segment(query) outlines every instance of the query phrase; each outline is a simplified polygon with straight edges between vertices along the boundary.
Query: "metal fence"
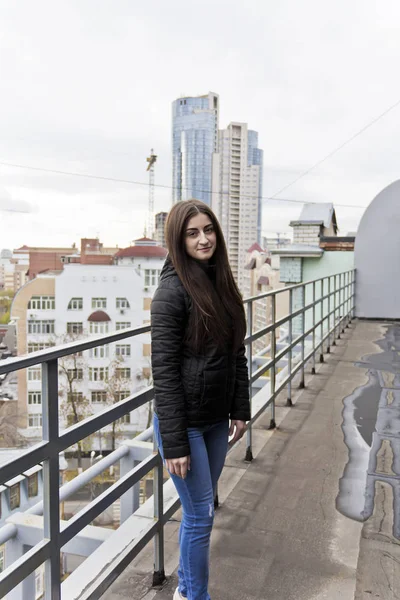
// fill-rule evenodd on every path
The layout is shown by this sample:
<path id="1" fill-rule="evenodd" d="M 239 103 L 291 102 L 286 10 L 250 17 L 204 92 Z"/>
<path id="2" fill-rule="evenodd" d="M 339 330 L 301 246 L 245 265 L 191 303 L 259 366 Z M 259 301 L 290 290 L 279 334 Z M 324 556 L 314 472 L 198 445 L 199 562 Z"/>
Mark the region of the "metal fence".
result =
<path id="1" fill-rule="evenodd" d="M 78 598 L 99 598 L 132 559 L 153 539 L 155 552 L 154 583 L 164 579 L 164 525 L 178 507 L 177 499 L 164 498 L 163 467 L 159 454 L 152 453 L 125 474 L 114 484 L 75 515 L 61 529 L 60 524 L 60 501 L 66 493 L 63 487 L 60 499 L 59 474 L 59 453 L 153 399 L 152 387 L 131 396 L 63 431 L 59 432 L 59 406 L 58 361 L 63 357 L 128 338 L 149 333 L 150 327 L 146 326 L 71 343 L 0 362 L 0 374 L 11 372 L 42 364 L 43 441 L 21 454 L 19 458 L 0 467 L 0 485 L 43 462 L 44 473 L 43 504 L 36 514 L 43 513 L 43 540 L 30 549 L 0 574 L 0 597 L 4 597 L 41 565 L 45 563 L 45 600 L 51 600 Z M 268 407 L 271 412 L 270 428 L 275 428 L 275 406 L 278 395 L 287 388 L 287 406 L 292 406 L 292 388 L 294 376 L 300 374 L 300 387 L 304 387 L 306 365 L 311 364 L 311 373 L 315 373 L 316 361 L 324 362 L 324 353 L 330 350 L 354 316 L 354 270 L 268 292 L 246 299 L 248 329 L 246 340 L 248 360 L 250 367 L 250 393 L 253 398 L 252 417 L 248 427 L 245 460 L 252 461 L 252 424 Z M 63 548 L 99 515 L 154 469 L 154 495 L 152 507 L 152 517 L 130 545 L 124 549 L 90 585 L 82 581 L 82 589 L 74 594 L 67 591 L 68 578 L 62 585 L 60 579 L 60 561 Z M 266 325 L 255 331 L 254 309 L 261 301 L 265 307 Z M 278 318 L 277 309 L 281 294 L 288 294 L 289 313 Z M 266 353 L 253 353 L 253 344 L 267 335 Z M 256 395 L 261 398 L 254 404 L 253 385 L 268 373 L 269 377 Z M 17 531 L 7 525 L 0 530 L 0 541 L 6 541 Z M 285 330 L 285 343 L 280 343 L 277 333 Z M 254 368 L 255 359 L 263 361 L 260 367 Z M 106 458 L 98 462 L 98 468 Z"/>

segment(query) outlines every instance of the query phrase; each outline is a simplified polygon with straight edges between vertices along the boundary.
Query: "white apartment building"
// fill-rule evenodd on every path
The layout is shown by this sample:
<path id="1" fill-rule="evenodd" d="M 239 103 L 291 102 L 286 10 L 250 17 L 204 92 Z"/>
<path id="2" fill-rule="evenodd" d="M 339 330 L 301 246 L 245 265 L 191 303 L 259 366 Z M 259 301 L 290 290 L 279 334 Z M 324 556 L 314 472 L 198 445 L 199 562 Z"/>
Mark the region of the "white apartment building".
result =
<path id="1" fill-rule="evenodd" d="M 149 246 L 133 246 L 135 257 L 126 256 L 128 249 L 119 251 L 126 254 L 114 265 L 91 265 L 75 264 L 65 265 L 63 271 L 43 273 L 28 283 L 16 294 L 11 311 L 11 317 L 17 324 L 17 346 L 19 355 L 39 350 L 52 345 L 113 332 L 118 330 L 143 326 L 150 323 L 150 305 L 165 257 L 165 249 L 157 256 L 149 256 Z M 147 334 L 86 351 L 81 356 L 61 360 L 59 372 L 59 394 L 61 427 L 72 425 L 68 395 L 71 393 L 82 418 L 98 411 L 117 400 L 122 399 L 150 383 L 150 336 Z M 41 396 L 41 366 L 18 373 L 18 408 L 20 432 L 33 441 L 41 438 L 42 415 Z M 145 428 L 148 420 L 148 405 L 127 416 L 118 426 L 119 436 L 128 437 Z M 110 449 L 110 428 L 92 440 L 92 449 Z"/>
<path id="2" fill-rule="evenodd" d="M 258 148 L 258 133 L 248 130 L 247 124 L 234 122 L 226 129 L 219 131 L 219 151 L 213 155 L 213 168 L 212 207 L 218 218 L 222 227 L 226 242 L 232 270 L 236 280 L 242 292 L 246 294 L 244 268 L 246 260 L 246 252 L 253 243 L 260 240 L 261 226 L 262 165 L 263 151 Z"/>

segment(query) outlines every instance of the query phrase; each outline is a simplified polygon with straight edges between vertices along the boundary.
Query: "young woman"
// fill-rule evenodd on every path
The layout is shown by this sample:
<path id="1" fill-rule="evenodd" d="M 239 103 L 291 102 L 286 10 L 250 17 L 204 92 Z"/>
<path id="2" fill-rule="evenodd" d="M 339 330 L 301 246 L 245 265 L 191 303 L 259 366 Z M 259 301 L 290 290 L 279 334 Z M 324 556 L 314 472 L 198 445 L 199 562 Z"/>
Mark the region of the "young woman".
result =
<path id="1" fill-rule="evenodd" d="M 245 316 L 241 297 L 230 268 L 225 244 L 220 226 L 212 210 L 202 202 L 195 200 L 176 203 L 168 215 L 166 226 L 166 240 L 169 253 L 151 307 L 152 363 L 155 392 L 154 431 L 160 453 L 173 480 L 182 503 L 182 520 L 179 537 L 180 549 L 179 584 L 173 599 L 210 600 L 208 592 L 209 555 L 210 538 L 214 517 L 214 492 L 225 461 L 230 435 L 235 442 L 242 437 L 250 414 L 247 364 L 243 342 L 246 330 Z"/>

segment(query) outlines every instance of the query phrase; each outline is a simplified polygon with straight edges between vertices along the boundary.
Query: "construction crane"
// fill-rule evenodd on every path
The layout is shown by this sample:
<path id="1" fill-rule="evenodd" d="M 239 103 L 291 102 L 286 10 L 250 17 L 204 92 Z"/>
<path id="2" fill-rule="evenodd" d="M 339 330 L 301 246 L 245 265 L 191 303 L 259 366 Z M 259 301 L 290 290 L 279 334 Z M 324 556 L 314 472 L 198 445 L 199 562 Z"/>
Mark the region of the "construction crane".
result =
<path id="1" fill-rule="evenodd" d="M 149 193 L 148 210 L 148 214 L 147 223 L 145 231 L 145 236 L 151 238 L 153 237 L 154 221 L 154 188 L 155 164 L 157 159 L 157 155 L 155 155 L 152 148 L 150 155 L 146 160 L 148 164 L 147 169 L 149 173 Z"/>

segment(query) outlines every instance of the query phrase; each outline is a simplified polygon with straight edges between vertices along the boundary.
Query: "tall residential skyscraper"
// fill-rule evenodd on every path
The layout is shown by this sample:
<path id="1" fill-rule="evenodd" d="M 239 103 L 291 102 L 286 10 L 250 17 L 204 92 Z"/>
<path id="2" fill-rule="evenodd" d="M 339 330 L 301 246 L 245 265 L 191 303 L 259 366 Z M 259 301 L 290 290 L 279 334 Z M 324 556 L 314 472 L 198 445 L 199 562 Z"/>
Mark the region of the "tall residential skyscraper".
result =
<path id="1" fill-rule="evenodd" d="M 213 153 L 218 151 L 219 96 L 209 91 L 208 95 L 193 97 L 182 97 L 173 102 L 172 142 L 173 146 L 173 203 L 190 198 L 197 198 L 211 206 L 212 171 Z"/>
<path id="2" fill-rule="evenodd" d="M 246 123 L 232 122 L 227 129 L 219 131 L 219 152 L 214 153 L 213 162 L 213 185 L 212 206 L 221 224 L 226 241 L 232 270 L 240 289 L 245 293 L 246 273 L 245 268 L 246 252 L 253 243 L 261 241 L 261 210 L 263 151 L 258 148 L 258 133 L 254 131 L 249 131 Z"/>

